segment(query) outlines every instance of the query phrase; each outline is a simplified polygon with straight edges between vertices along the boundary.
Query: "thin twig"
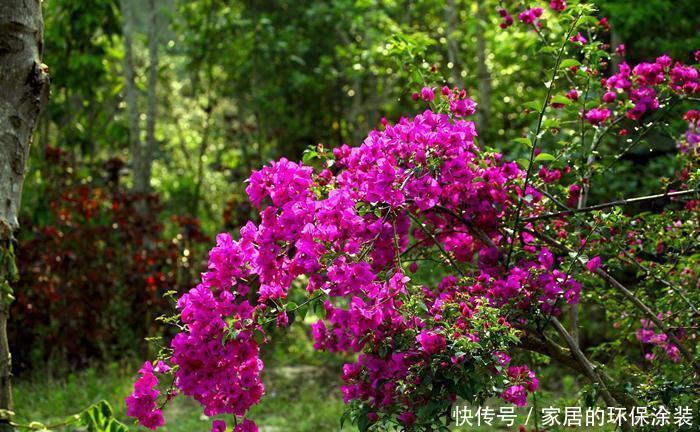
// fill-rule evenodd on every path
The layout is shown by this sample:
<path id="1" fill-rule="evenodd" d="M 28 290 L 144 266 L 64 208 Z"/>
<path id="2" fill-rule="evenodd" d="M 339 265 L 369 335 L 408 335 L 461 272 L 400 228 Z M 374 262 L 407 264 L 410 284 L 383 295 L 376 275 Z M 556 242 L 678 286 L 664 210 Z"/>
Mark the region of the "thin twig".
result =
<path id="1" fill-rule="evenodd" d="M 621 251 L 624 253 L 626 257 L 623 261 L 631 264 L 637 267 L 646 273 L 647 276 L 651 276 L 656 281 L 665 285 L 681 297 L 686 303 L 693 311 L 695 313 L 700 315 L 700 312 L 693 304 L 683 293 L 680 288 L 674 285 L 670 282 L 660 277 L 653 272 L 647 267 L 639 262 L 625 250 Z"/>
<path id="2" fill-rule="evenodd" d="M 441 252 L 453 267 L 459 272 L 462 277 L 466 276 L 462 270 L 443 247 L 442 245 L 429 230 L 425 227 L 421 221 L 417 219 L 414 215 L 409 212 L 408 214 L 411 219 L 418 224 L 419 228 L 427 235 L 432 239 L 435 244 L 440 250 Z"/>
<path id="3" fill-rule="evenodd" d="M 618 200 L 575 209 L 571 209 L 524 218 L 521 220 L 524 222 L 529 222 L 538 220 L 554 218 L 579 213 L 583 213 L 615 207 L 624 206 L 662 199 L 667 200 L 673 198 L 700 193 L 700 190 L 696 189 L 689 189 L 691 190 L 678 191 L 639 197 Z"/>

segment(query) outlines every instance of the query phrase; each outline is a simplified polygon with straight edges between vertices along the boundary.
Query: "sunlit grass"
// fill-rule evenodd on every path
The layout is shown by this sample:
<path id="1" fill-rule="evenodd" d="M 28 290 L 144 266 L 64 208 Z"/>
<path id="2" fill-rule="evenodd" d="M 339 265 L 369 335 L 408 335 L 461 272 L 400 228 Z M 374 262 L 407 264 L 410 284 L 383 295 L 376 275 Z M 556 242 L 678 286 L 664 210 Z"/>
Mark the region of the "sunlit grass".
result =
<path id="1" fill-rule="evenodd" d="M 69 415 L 79 412 L 83 408 L 100 400 L 107 400 L 113 407 L 116 417 L 135 431 L 145 431 L 125 416 L 124 398 L 130 393 L 136 367 L 113 364 L 98 369 L 92 368 L 78 373 L 70 374 L 64 379 L 37 376 L 30 379 L 16 380 L 14 390 L 16 420 L 21 423 L 39 421 L 48 425 L 59 422 Z M 340 418 L 344 409 L 338 383 L 327 370 L 314 366 L 269 368 L 266 372 L 264 378 L 268 392 L 259 405 L 252 409 L 250 417 L 260 425 L 262 431 L 272 432 L 279 431 L 338 431 Z M 161 430 L 171 432 L 209 431 L 211 420 L 204 415 L 196 402 L 180 397 L 171 401 L 164 411 L 166 426 Z"/>

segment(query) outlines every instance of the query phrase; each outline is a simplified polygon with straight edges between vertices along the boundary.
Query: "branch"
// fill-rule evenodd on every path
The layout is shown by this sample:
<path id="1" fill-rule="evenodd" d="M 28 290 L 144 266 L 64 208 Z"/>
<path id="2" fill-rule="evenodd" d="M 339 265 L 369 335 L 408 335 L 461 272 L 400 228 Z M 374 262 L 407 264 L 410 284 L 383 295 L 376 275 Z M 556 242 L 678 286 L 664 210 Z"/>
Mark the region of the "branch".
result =
<path id="1" fill-rule="evenodd" d="M 467 221 L 464 217 L 449 209 L 440 205 L 434 207 L 435 209 L 452 216 L 462 223 L 466 228 L 470 230 L 477 235 L 482 242 L 492 248 L 497 248 L 497 247 L 492 240 L 484 231 L 474 226 L 471 222 Z"/>
<path id="2" fill-rule="evenodd" d="M 428 229 L 424 225 L 421 221 L 417 219 L 414 215 L 409 212 L 408 214 L 410 218 L 414 221 L 425 234 L 431 238 L 431 239 L 439 249 L 443 255 L 452 266 L 459 272 L 462 277 L 466 276 L 465 274 L 455 261 L 454 261 L 449 253 L 444 249 L 442 245 Z"/>
<path id="3" fill-rule="evenodd" d="M 551 321 L 557 331 L 566 342 L 574 356 L 581 366 L 586 374 L 593 382 L 598 382 L 601 386 L 600 391 L 603 398 L 608 406 L 618 406 L 617 401 L 613 398 L 604 382 L 595 370 L 595 366 L 589 361 L 576 342 L 556 317 L 552 317 Z"/>
<path id="4" fill-rule="evenodd" d="M 644 271 L 646 275 L 651 277 L 658 282 L 663 284 L 668 287 L 682 298 L 686 304 L 690 307 L 694 313 L 700 315 L 700 312 L 690 300 L 685 296 L 680 287 L 677 287 L 670 282 L 662 278 L 657 275 L 650 269 L 644 265 L 639 262 L 625 250 L 621 250 L 624 254 L 626 258 L 622 260 L 635 266 Z"/>
<path id="5" fill-rule="evenodd" d="M 691 189 L 689 190 L 679 191 L 653 195 L 623 199 L 595 205 L 584 207 L 577 209 L 572 209 L 530 217 L 522 219 L 523 222 L 529 222 L 533 221 L 553 218 L 578 213 L 584 213 L 613 207 L 624 206 L 658 200 L 669 200 L 673 198 L 700 193 L 700 190 L 696 189 Z"/>
<path id="6" fill-rule="evenodd" d="M 654 323 L 662 332 L 666 334 L 669 338 L 679 349 L 688 362 L 700 373 L 700 366 L 696 363 L 692 354 L 678 339 L 671 331 L 646 304 L 645 304 L 611 275 L 599 267 L 595 272 L 595 273 L 604 279 L 628 299 Z"/>
<path id="7" fill-rule="evenodd" d="M 571 208 L 562 202 L 560 201 L 545 189 L 537 187 L 532 187 L 536 190 L 544 195 L 553 202 L 559 207 L 564 209 L 567 210 L 571 210 Z M 527 218 L 523 220 L 527 222 Z"/>
<path id="8" fill-rule="evenodd" d="M 533 332 L 525 330 L 520 340 L 520 348 L 546 356 L 589 378 L 581 364 L 572 356 L 571 351 L 565 348 L 543 335 L 539 337 L 533 334 Z M 627 407 L 632 407 L 638 405 L 637 401 L 627 393 L 617 388 L 616 384 L 612 378 L 599 368 L 599 365 L 591 362 L 594 368 L 598 371 L 600 379 L 604 382 L 612 396 L 621 404 Z"/>
<path id="9" fill-rule="evenodd" d="M 632 302 L 634 306 L 638 309 L 664 333 L 668 336 L 671 341 L 677 346 L 683 356 L 696 371 L 700 373 L 700 366 L 695 361 L 693 355 L 658 317 L 652 310 L 616 279 L 611 275 L 601 268 L 597 268 L 594 272 L 619 292 L 626 298 Z M 545 234 L 530 230 L 523 230 L 564 252 L 568 254 L 574 254 L 575 252 L 567 246 L 561 243 Z M 584 260 L 578 257 L 579 262 L 585 264 Z"/>
<path id="10" fill-rule="evenodd" d="M 693 312 L 700 315 L 700 311 L 693 304 L 684 294 L 680 288 L 672 284 L 668 281 L 658 276 L 647 267 L 637 261 L 624 249 L 619 249 L 619 251 L 627 257 L 624 261 L 636 266 L 645 272 L 649 276 L 653 278 L 658 282 L 664 284 L 680 296 Z M 548 194 L 546 194 L 544 189 L 537 189 L 547 196 L 561 208 L 565 209 L 567 211 L 559 213 L 571 213 L 576 211 L 561 203 Z M 638 199 L 640 198 L 633 198 L 627 201 Z M 678 192 L 674 192 L 673 194 L 678 194 Z M 595 229 L 590 232 L 596 231 Z M 668 197 L 668 194 L 664 195 Z"/>

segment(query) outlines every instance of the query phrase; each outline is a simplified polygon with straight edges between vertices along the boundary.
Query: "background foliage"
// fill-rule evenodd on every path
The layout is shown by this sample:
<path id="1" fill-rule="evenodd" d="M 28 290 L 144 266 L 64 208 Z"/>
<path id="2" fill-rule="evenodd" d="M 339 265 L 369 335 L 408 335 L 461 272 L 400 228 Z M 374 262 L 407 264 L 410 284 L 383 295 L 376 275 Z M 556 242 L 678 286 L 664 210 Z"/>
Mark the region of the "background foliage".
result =
<path id="1" fill-rule="evenodd" d="M 410 94 L 426 79 L 464 87 L 486 112 L 478 121 L 480 143 L 511 154 L 513 161 L 527 152 L 515 140 L 533 125 L 525 102 L 544 99 L 542 71 L 545 65 L 530 31 L 521 28 L 499 29 L 498 0 L 397 0 L 269 1 L 247 0 L 154 0 L 155 22 L 145 2 L 131 1 L 135 78 L 140 127 L 146 126 L 148 104 L 154 97 L 157 108 L 151 192 L 133 192 L 133 167 L 125 93 L 123 0 L 46 0 L 45 62 L 51 69 L 53 91 L 48 111 L 42 117 L 31 156 L 23 201 L 23 227 L 17 251 L 21 277 L 9 327 L 16 374 L 25 378 L 45 369 L 74 370 L 104 362 L 145 356 L 149 348 L 143 338 L 165 336 L 166 329 L 153 325 L 153 319 L 171 308 L 168 291 L 180 292 L 193 286 L 214 234 L 225 229 L 232 231 L 254 215 L 242 193 L 250 171 L 274 158 L 301 159 L 305 148 L 360 143 L 383 116 L 393 121 L 418 109 Z M 634 62 L 668 53 L 675 59 L 688 60 L 699 46 L 697 2 L 664 0 L 634 2 L 603 0 L 596 2 L 613 27 L 605 42 L 627 45 L 627 59 Z M 686 126 L 679 121 L 648 137 L 620 163 L 622 168 L 595 181 L 607 183 L 614 194 L 592 191 L 591 202 L 656 192 L 676 169 L 674 136 Z M 603 299 L 589 312 L 581 335 L 582 347 L 596 346 L 599 361 L 623 346 L 607 346 L 601 318 L 614 304 Z M 311 363 L 308 338 L 300 334 L 291 358 Z M 547 390 L 560 393 L 569 386 L 560 369 L 552 368 L 553 384 Z M 283 364 L 289 354 L 276 347 L 268 355 L 272 363 Z M 148 94 L 150 65 L 156 65 L 157 88 L 154 95 Z M 661 253 L 644 244 L 645 252 L 666 260 L 673 248 Z M 156 63 L 148 46 L 154 36 L 160 53 Z M 644 227 L 650 243 L 660 226 Z"/>

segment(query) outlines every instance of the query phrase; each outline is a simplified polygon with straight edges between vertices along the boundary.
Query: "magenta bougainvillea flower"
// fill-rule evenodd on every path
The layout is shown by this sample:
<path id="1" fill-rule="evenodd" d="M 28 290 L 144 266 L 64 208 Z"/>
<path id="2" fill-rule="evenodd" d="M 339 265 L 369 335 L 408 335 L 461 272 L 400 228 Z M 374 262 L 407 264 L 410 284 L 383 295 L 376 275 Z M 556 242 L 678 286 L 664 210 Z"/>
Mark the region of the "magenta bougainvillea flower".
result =
<path id="1" fill-rule="evenodd" d="M 136 418 L 145 427 L 154 430 L 164 424 L 164 419 L 161 410 L 158 409 L 157 400 L 160 393 L 156 388 L 158 383 L 157 377 L 153 374 L 153 367 L 150 362 L 146 362 L 139 372 L 141 376 L 134 385 L 134 392 L 126 398 L 127 415 Z"/>
<path id="2" fill-rule="evenodd" d="M 610 110 L 606 108 L 594 108 L 590 110 L 585 114 L 586 120 L 591 124 L 597 126 L 601 125 L 607 121 L 611 114 Z"/>

